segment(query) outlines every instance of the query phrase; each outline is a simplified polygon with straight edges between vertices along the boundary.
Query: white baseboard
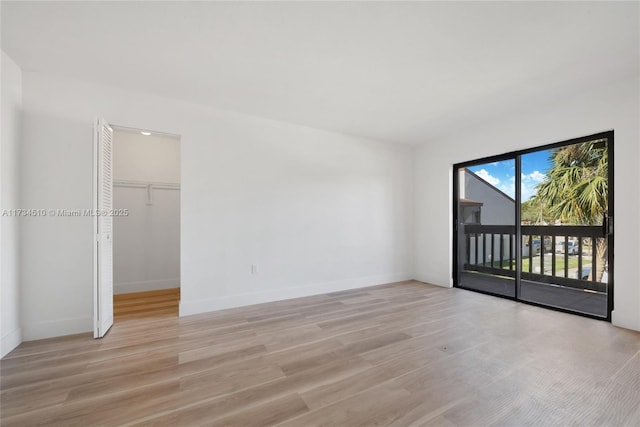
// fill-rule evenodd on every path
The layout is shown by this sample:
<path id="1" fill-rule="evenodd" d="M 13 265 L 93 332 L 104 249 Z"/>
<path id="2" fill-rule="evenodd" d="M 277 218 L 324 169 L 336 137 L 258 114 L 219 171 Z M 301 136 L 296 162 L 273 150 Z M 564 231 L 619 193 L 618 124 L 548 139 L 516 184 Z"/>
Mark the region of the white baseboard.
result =
<path id="1" fill-rule="evenodd" d="M 23 341 L 28 341 L 68 335 L 93 331 L 93 317 L 79 317 L 77 318 L 71 318 L 56 320 L 24 323 L 23 327 Z"/>
<path id="2" fill-rule="evenodd" d="M 446 280 L 441 277 L 437 277 L 431 274 L 424 272 L 416 272 L 414 275 L 414 279 L 419 281 L 438 286 L 445 287 L 449 287 L 449 288 L 453 286 L 452 279 L 448 279 Z"/>
<path id="3" fill-rule="evenodd" d="M 640 319 L 634 323 L 632 319 L 625 319 L 620 316 L 616 315 L 616 311 L 614 309 L 611 314 L 611 323 L 615 326 L 636 331 L 640 331 Z"/>
<path id="4" fill-rule="evenodd" d="M 22 341 L 22 329 L 18 328 L 6 334 L 0 338 L 0 359 L 6 355 L 11 351 L 17 347 Z"/>
<path id="5" fill-rule="evenodd" d="M 399 273 L 397 274 L 367 277 L 328 282 L 293 288 L 284 288 L 252 293 L 247 293 L 216 298 L 204 299 L 193 301 L 181 301 L 180 306 L 180 316 L 185 316 L 231 308 L 256 304 L 289 299 L 315 295 L 346 290 L 397 282 L 411 279 L 411 275 L 407 273 Z"/>
<path id="6" fill-rule="evenodd" d="M 178 288 L 180 287 L 180 278 L 175 279 L 153 280 L 149 281 L 145 281 L 122 283 L 114 283 L 114 294 L 123 294 L 127 293 L 148 291 Z"/>

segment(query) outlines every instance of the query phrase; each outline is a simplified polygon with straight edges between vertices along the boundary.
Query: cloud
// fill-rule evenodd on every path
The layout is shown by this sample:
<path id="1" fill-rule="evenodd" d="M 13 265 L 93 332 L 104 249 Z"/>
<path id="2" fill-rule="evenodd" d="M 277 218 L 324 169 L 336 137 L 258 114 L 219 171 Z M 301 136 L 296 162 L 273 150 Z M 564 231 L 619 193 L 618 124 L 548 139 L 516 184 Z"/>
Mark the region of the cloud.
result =
<path id="1" fill-rule="evenodd" d="M 473 172 L 478 176 L 509 196 L 515 199 L 515 176 L 510 176 L 502 180 L 492 175 L 485 169 L 480 169 L 479 171 Z M 528 200 L 536 194 L 536 186 L 548 177 L 544 174 L 537 170 L 536 170 L 528 174 L 521 173 L 521 198 L 523 202 Z"/>
<path id="2" fill-rule="evenodd" d="M 542 173 L 537 170 L 536 170 L 529 174 L 522 174 L 522 181 L 524 182 L 537 183 L 535 184 L 542 182 L 546 177 L 546 175 Z"/>
<path id="3" fill-rule="evenodd" d="M 538 184 L 546 179 L 546 175 L 536 170 L 529 174 L 521 174 L 521 197 L 523 202 L 528 200 L 536 194 L 536 187 Z M 498 183 L 493 185 L 506 194 L 515 199 L 515 176 L 511 176 L 505 181 L 500 181 L 498 178 Z M 483 176 L 484 180 L 490 181 Z"/>
<path id="4" fill-rule="evenodd" d="M 500 179 L 497 178 L 493 176 L 488 172 L 484 169 L 474 172 L 475 174 L 490 184 L 494 186 L 496 186 L 500 183 Z"/>
<path id="5" fill-rule="evenodd" d="M 535 188 L 538 184 L 546 179 L 546 175 L 536 170 L 529 174 L 521 174 L 522 189 L 521 196 L 523 202 L 528 200 L 536 194 L 536 188 Z"/>
<path id="6" fill-rule="evenodd" d="M 512 176 L 508 178 L 507 182 L 504 183 L 498 186 L 497 188 L 512 198 L 515 199 L 515 176 Z"/>
<path id="7" fill-rule="evenodd" d="M 535 190 L 535 186 L 532 186 L 527 184 L 523 182 L 522 186 L 521 195 L 522 202 L 528 201 L 530 198 L 534 196 L 536 192 Z"/>

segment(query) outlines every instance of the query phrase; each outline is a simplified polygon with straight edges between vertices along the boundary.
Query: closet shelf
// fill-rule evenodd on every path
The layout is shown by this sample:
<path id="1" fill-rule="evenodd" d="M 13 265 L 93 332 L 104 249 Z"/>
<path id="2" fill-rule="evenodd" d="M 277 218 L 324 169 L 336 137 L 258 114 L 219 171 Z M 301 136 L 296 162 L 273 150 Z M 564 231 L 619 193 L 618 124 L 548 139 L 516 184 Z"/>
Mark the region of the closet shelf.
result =
<path id="1" fill-rule="evenodd" d="M 113 186 L 116 187 L 142 188 L 146 188 L 150 187 L 156 189 L 171 189 L 180 190 L 180 183 L 159 182 L 143 181 L 121 180 L 117 180 L 113 179 Z"/>

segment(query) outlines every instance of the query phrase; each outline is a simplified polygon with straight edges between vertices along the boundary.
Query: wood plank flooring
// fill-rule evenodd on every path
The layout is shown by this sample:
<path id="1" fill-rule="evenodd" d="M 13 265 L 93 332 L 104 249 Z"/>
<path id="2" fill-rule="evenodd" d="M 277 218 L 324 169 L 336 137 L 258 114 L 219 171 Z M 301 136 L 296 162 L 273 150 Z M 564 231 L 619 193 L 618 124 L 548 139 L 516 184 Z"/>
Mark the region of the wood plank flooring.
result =
<path id="1" fill-rule="evenodd" d="M 552 311 L 458 289 L 446 289 L 412 281 L 296 299 L 185 317 L 138 318 L 116 323 L 104 340 L 94 340 L 88 334 L 24 343 L 0 361 L 1 426 L 131 426 L 264 426 L 269 425 L 292 426 L 477 426 L 572 425 L 583 426 L 640 426 L 640 333 L 614 327 L 607 323 Z"/>
<path id="2" fill-rule="evenodd" d="M 152 318 L 167 317 L 177 317 L 179 312 L 180 288 L 174 288 L 172 289 L 158 290 L 114 295 L 114 319 L 116 322 L 124 320 L 154 317 Z"/>

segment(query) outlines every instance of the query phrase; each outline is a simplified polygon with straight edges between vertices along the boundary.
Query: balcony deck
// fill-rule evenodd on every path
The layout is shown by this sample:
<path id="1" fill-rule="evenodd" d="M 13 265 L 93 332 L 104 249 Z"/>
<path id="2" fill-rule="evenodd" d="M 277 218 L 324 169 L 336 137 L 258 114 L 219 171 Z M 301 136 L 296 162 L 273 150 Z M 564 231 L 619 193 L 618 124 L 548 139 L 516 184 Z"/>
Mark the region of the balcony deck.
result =
<path id="1" fill-rule="evenodd" d="M 522 280 L 521 285 L 521 294 L 520 299 L 527 301 L 570 310 L 604 318 L 607 316 L 607 297 L 606 293 L 585 290 L 537 282 Z M 488 292 L 505 296 L 515 297 L 514 279 L 473 272 L 463 272 L 461 276 L 461 287 Z"/>

